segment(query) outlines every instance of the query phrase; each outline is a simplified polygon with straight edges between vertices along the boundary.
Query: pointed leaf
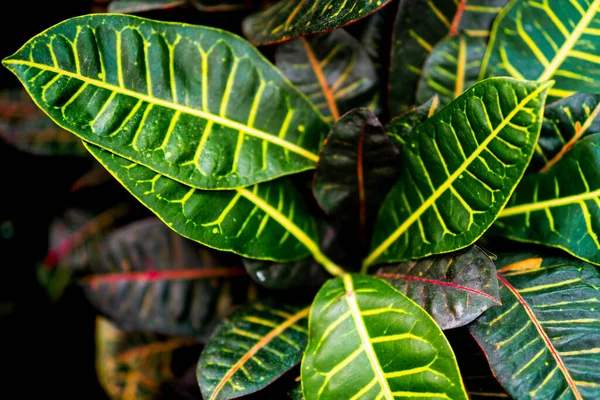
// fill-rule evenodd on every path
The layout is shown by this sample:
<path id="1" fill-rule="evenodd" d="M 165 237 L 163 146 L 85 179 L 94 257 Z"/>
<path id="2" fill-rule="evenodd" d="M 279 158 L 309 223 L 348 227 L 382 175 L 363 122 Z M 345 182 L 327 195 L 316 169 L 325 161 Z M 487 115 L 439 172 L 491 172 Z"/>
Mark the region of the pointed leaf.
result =
<path id="1" fill-rule="evenodd" d="M 494 226 L 498 228 L 497 233 L 515 240 L 546 245 L 560 248 L 584 260 L 600 265 L 600 134 L 594 134 L 578 141 L 571 150 L 545 173 L 526 175 L 513 194 L 506 208 L 501 212 Z"/>
<path id="2" fill-rule="evenodd" d="M 233 34 L 205 27 L 166 23 L 122 15 L 91 15 L 67 20 L 38 35 L 3 63 L 16 74 L 41 108 L 63 127 L 85 140 L 193 187 L 204 188 L 235 188 L 314 168 L 320 147 L 328 126 L 311 104 L 250 44 Z"/>
<path id="3" fill-rule="evenodd" d="M 385 127 L 386 132 L 398 149 L 402 149 L 412 133 L 418 125 L 435 114 L 439 107 L 439 96 L 436 95 L 423 104 L 408 111 L 392 119 Z"/>
<path id="4" fill-rule="evenodd" d="M 594 266 L 573 259 L 556 257 L 530 257 L 519 255 L 515 257 L 501 257 L 498 262 L 502 307 L 489 308 L 471 327 L 471 332 L 485 352 L 496 377 L 513 397 L 527 399 L 552 399 L 556 398 L 585 399 L 597 399 L 600 395 L 600 372 L 598 355 L 600 350 L 600 308 L 597 304 L 600 297 L 600 274 Z"/>
<path id="5" fill-rule="evenodd" d="M 466 34 L 459 34 L 450 36 L 438 43 L 433 49 L 424 63 L 420 80 L 417 89 L 416 99 L 417 103 L 425 102 L 434 95 L 439 95 L 441 106 L 446 105 L 461 94 L 469 87 L 477 82 L 482 60 L 487 46 L 481 38 L 471 37 Z"/>
<path id="6" fill-rule="evenodd" d="M 580 1 L 547 0 L 540 2 L 533 0 L 512 0 L 501 12 L 494 24 L 488 49 L 483 62 L 481 77 L 502 76 L 511 76 L 517 79 L 542 80 L 555 79 L 556 83 L 549 93 L 549 99 L 556 99 L 568 96 L 576 92 L 600 92 L 600 36 L 596 33 L 600 26 L 599 10 L 600 0 Z"/>
<path id="7" fill-rule="evenodd" d="M 244 20 L 242 28 L 245 35 L 256 45 L 262 45 L 275 43 L 301 36 L 329 31 L 352 23 L 373 13 L 390 2 L 392 0 L 380 0 L 376 2 L 369 0 L 284 0 L 275 4 L 266 10 L 251 15 Z"/>
<path id="8" fill-rule="evenodd" d="M 380 267 L 375 274 L 378 277 L 384 279 L 400 292 L 406 295 L 422 307 L 434 318 L 442 330 L 450 329 L 465 325 L 473 320 L 486 310 L 491 307 L 500 305 L 495 265 L 486 253 L 476 246 L 472 246 L 467 249 L 442 256 L 435 256 L 416 261 L 407 262 L 397 265 Z"/>
<path id="9" fill-rule="evenodd" d="M 307 335 L 309 307 L 301 308 L 279 304 L 256 303 L 237 310 L 222 323 L 206 346 L 198 362 L 197 378 L 205 400 L 230 399 L 258 391 L 290 369 L 300 361 L 308 339 Z"/>
<path id="10" fill-rule="evenodd" d="M 319 111 L 325 116 L 328 121 L 336 121 L 345 113 L 354 108 L 368 106 L 377 91 L 377 78 L 374 66 L 366 51 L 358 41 L 343 29 L 339 29 L 332 32 L 307 38 L 300 38 L 281 44 L 275 53 L 276 65 L 287 78 L 316 105 Z"/>
<path id="11" fill-rule="evenodd" d="M 436 397 L 449 399 L 467 399 L 453 352 L 444 336 L 432 318 L 412 301 L 397 291 L 384 281 L 364 275 L 348 274 L 325 283 L 317 295 L 311 310 L 309 343 L 303 359 L 301 372 L 304 396 L 308 399 L 345 399 L 356 398 L 392 400 L 398 398 Z"/>
<path id="12" fill-rule="evenodd" d="M 182 6 L 186 3 L 186 0 L 112 0 L 108 6 L 108 12 L 115 13 L 135 13 L 148 11 L 165 9 Z"/>
<path id="13" fill-rule="evenodd" d="M 380 122 L 371 111 L 363 108 L 350 111 L 334 124 L 320 155 L 320 160 L 314 177 L 313 188 L 316 200 L 325 212 L 343 221 L 345 229 L 359 240 L 358 245 L 366 247 L 375 221 L 375 217 L 383 199 L 398 176 L 399 151 L 387 136 Z"/>
<path id="14" fill-rule="evenodd" d="M 475 242 L 493 222 L 507 202 L 530 160 L 539 135 L 545 98 L 551 83 L 517 81 L 510 78 L 493 78 L 474 85 L 455 100 L 416 128 L 402 151 L 400 178 L 386 198 L 378 216 L 371 253 L 365 261 L 364 267 L 379 262 L 404 261 L 457 250 Z"/>

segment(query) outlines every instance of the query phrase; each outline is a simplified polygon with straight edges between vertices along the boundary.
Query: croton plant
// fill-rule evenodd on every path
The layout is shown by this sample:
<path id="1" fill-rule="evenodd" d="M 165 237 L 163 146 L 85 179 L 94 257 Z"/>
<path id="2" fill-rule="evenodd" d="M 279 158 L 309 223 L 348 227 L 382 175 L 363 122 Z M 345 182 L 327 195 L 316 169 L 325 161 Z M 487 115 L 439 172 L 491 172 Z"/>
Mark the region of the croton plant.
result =
<path id="1" fill-rule="evenodd" d="M 203 399 L 231 399 L 258 392 L 255 398 L 356 400 L 501 398 L 530 399 L 599 399 L 600 389 L 600 93 L 600 0 L 343 0 L 231 1 L 113 0 L 108 11 L 69 19 L 40 33 L 2 63 L 17 76 L 37 106 L 61 128 L 41 142 L 68 153 L 89 153 L 135 198 L 158 216 L 114 230 L 91 245 L 89 241 L 129 211 L 106 198 L 108 211 L 95 218 L 80 211 L 54 230 L 58 238 L 45 262 L 47 266 L 65 261 L 104 318 L 98 321 L 98 373 L 111 398 L 151 398 L 157 386 L 173 377 L 173 354 L 203 344 L 195 373 Z M 245 13 L 241 29 L 246 38 L 215 27 L 147 19 L 122 13 L 187 6 L 190 13 L 223 12 Z M 461 344 L 471 336 L 448 342 L 457 331 L 469 332 L 480 346 L 467 351 Z M 483 351 L 490 366 L 472 367 Z M 20 131 L 12 131 L 11 139 L 19 143 Z M 77 255 L 84 242 L 88 251 Z"/>

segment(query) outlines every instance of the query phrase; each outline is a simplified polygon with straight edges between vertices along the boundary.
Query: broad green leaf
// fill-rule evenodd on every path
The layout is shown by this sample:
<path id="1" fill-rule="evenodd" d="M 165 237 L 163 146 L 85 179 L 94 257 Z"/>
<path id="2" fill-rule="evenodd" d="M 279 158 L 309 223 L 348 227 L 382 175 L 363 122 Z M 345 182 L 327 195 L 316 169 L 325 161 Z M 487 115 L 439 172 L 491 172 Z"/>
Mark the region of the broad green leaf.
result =
<path id="1" fill-rule="evenodd" d="M 439 107 L 439 96 L 436 95 L 423 104 L 419 106 L 407 111 L 391 120 L 385 127 L 386 132 L 398 149 L 402 149 L 412 133 L 418 125 L 435 114 Z"/>
<path id="2" fill-rule="evenodd" d="M 219 310 L 217 305 L 229 303 L 225 280 L 247 275 L 241 267 L 225 267 L 216 255 L 207 248 L 200 248 L 169 229 L 159 219 L 149 218 L 129 225 L 114 232 L 103 241 L 90 266 L 91 273 L 81 279 L 86 296 L 97 309 L 117 323 L 121 329 L 200 338 L 210 334 L 215 322 L 228 313 L 229 309 Z"/>
<path id="3" fill-rule="evenodd" d="M 156 10 L 165 9 L 182 6 L 186 3 L 186 0 L 112 0 L 108 6 L 108 11 L 112 13 L 135 13 Z"/>
<path id="4" fill-rule="evenodd" d="M 556 257 L 530 257 L 526 255 L 501 257 L 498 264 L 502 307 L 489 308 L 469 329 L 486 354 L 494 374 L 511 396 L 521 399 L 596 399 L 600 397 L 600 349 L 600 306 L 600 274 L 597 268 L 589 264 L 568 258 Z"/>
<path id="5" fill-rule="evenodd" d="M 364 275 L 347 274 L 329 281 L 322 287 L 314 301 L 311 309 L 309 341 L 302 363 L 301 371 L 303 391 L 306 399 L 383 399 L 387 400 L 425 397 L 451 399 L 467 399 L 454 354 L 446 339 L 433 319 L 410 299 L 401 294 L 384 281 Z"/>
<path id="6" fill-rule="evenodd" d="M 149 169 L 91 145 L 87 145 L 88 149 L 98 160 L 130 193 L 151 210 L 172 229 L 183 236 L 219 250 L 229 251 L 251 258 L 279 261 L 292 261 L 312 254 L 317 260 L 326 265 L 332 263 L 319 251 L 316 223 L 306 208 L 300 195 L 287 180 L 279 180 L 265 183 L 248 188 L 229 191 L 207 191 L 191 188 L 154 172 Z"/>
<path id="7" fill-rule="evenodd" d="M 379 268 L 376 272 L 376 276 L 385 280 L 400 292 L 409 297 L 428 312 L 435 320 L 442 330 L 450 329 L 465 325 L 473 320 L 486 310 L 491 307 L 500 305 L 495 265 L 486 253 L 476 246 L 472 246 L 467 249 L 441 256 L 435 256 L 422 259 Z"/>
<path id="8" fill-rule="evenodd" d="M 266 10 L 251 15 L 244 20 L 242 27 L 245 35 L 256 45 L 262 45 L 275 43 L 301 36 L 329 31 L 352 23 L 367 16 L 387 4 L 392 0 L 379 0 L 375 2 L 371 0 L 284 0 L 275 4 Z"/>
<path id="9" fill-rule="evenodd" d="M 482 78 L 494 76 L 511 76 L 517 79 L 544 80 L 553 79 L 557 81 L 548 94 L 551 99 L 562 98 L 578 92 L 587 92 L 591 93 L 600 91 L 600 37 L 597 32 L 600 27 L 599 0 L 574 0 L 566 2 L 562 0 L 513 0 L 503 9 L 494 24 L 488 49 L 483 62 L 481 73 Z"/>
<path id="10" fill-rule="evenodd" d="M 486 46 L 482 38 L 471 37 L 464 33 L 448 37 L 437 44 L 430 53 L 423 66 L 422 73 L 417 89 L 416 99 L 417 103 L 424 103 L 434 95 L 438 95 L 442 106 L 447 104 L 464 92 L 469 87 L 477 82 L 483 56 L 485 52 Z"/>
<path id="11" fill-rule="evenodd" d="M 600 132 L 600 95 L 580 93 L 547 105 L 544 114 L 544 120 L 537 147 L 529 167 L 533 171 L 546 172 L 568 152 L 579 139 L 588 135 Z"/>
<path id="12" fill-rule="evenodd" d="M 280 304 L 256 303 L 238 309 L 221 324 L 205 347 L 198 362 L 197 378 L 205 400 L 230 399 L 258 391 L 300 362 L 308 339 L 308 323 L 309 307 L 301 308 Z"/>
<path id="13" fill-rule="evenodd" d="M 364 108 L 350 111 L 334 124 L 320 155 L 320 160 L 313 181 L 313 190 L 316 200 L 324 211 L 342 221 L 345 230 L 356 240 L 356 244 L 366 249 L 378 210 L 385 196 L 397 178 L 398 174 L 399 151 L 387 136 L 382 125 L 372 112 Z"/>
<path id="14" fill-rule="evenodd" d="M 17 75 L 39 106 L 63 127 L 85 140 L 190 186 L 207 189 L 235 188 L 314 168 L 328 125 L 305 97 L 301 94 L 250 44 L 233 34 L 206 27 L 159 22 L 130 16 L 101 14 L 74 18 L 58 24 L 32 39 L 16 53 L 2 62 Z"/>
<path id="15" fill-rule="evenodd" d="M 177 357 L 176 352 L 179 351 L 188 353 L 198 342 L 189 338 L 166 338 L 153 335 L 137 333 L 127 333 L 120 330 L 104 317 L 98 317 L 96 321 L 96 370 L 100 384 L 111 400 L 155 400 L 161 385 L 175 378 L 177 373 L 173 366 L 181 367 L 181 363 L 186 361 L 185 357 Z"/>
<path id="16" fill-rule="evenodd" d="M 406 111 L 413 106 L 417 85 L 425 60 L 439 41 L 448 35 L 454 36 L 461 31 L 472 37 L 487 38 L 494 19 L 508 0 L 460 0 L 456 1 L 442 0 L 403 0 L 398 8 L 392 42 L 392 52 L 390 68 L 389 95 L 391 114 L 397 115 Z"/>
<path id="17" fill-rule="evenodd" d="M 332 32 L 307 38 L 300 38 L 278 45 L 275 55 L 276 65 L 292 84 L 308 97 L 329 122 L 336 121 L 344 114 L 354 108 L 368 106 L 377 92 L 377 77 L 373 63 L 359 41 L 342 29 L 338 29 Z"/>
<path id="18" fill-rule="evenodd" d="M 545 98 L 552 82 L 541 83 L 503 78 L 492 78 L 473 85 L 465 93 L 417 127 L 402 150 L 400 178 L 386 198 L 378 216 L 371 253 L 364 262 L 365 267 L 376 263 L 404 261 L 457 250 L 475 242 L 493 222 L 509 199 L 510 195 L 521 178 L 530 160 L 539 135 Z"/>
<path id="19" fill-rule="evenodd" d="M 546 245 L 560 248 L 581 259 L 600 265 L 600 134 L 594 134 L 578 141 L 564 156 L 545 173 L 532 174 L 524 177 L 494 225 L 497 229 L 496 233 L 515 240 Z"/>

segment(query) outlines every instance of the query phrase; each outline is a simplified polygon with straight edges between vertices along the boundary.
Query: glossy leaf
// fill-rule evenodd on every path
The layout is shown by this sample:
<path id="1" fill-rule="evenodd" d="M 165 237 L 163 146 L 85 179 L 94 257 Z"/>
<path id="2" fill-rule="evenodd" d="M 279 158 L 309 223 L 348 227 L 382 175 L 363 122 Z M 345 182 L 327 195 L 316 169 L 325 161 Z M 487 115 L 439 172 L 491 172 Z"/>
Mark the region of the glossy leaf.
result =
<path id="1" fill-rule="evenodd" d="M 511 396 L 522 399 L 562 398 L 569 399 L 594 399 L 600 397 L 600 372 L 598 354 L 600 346 L 600 308 L 597 304 L 600 297 L 600 274 L 595 266 L 567 258 L 518 255 L 513 257 L 503 257 L 499 259 L 501 307 L 489 308 L 471 327 L 471 332 L 485 352 L 496 377 L 503 385 Z"/>
<path id="2" fill-rule="evenodd" d="M 186 3 L 186 0 L 112 0 L 108 6 L 108 12 L 115 13 L 135 13 L 156 10 L 165 9 L 182 6 Z"/>
<path id="3" fill-rule="evenodd" d="M 173 368 L 176 358 L 174 353 L 178 350 L 183 349 L 187 350 L 198 343 L 194 340 L 187 338 L 165 338 L 152 335 L 137 333 L 126 333 L 121 331 L 105 318 L 98 317 L 96 321 L 96 369 L 99 381 L 111 400 L 151 400 L 155 399 L 161 385 L 176 377 L 176 373 Z"/>
<path id="4" fill-rule="evenodd" d="M 342 29 L 338 29 L 332 32 L 307 38 L 300 38 L 281 44 L 275 53 L 276 65 L 292 84 L 308 97 L 328 121 L 337 121 L 340 116 L 354 108 L 368 106 L 377 91 L 377 78 L 374 65 L 368 54 L 359 41 Z"/>
<path id="5" fill-rule="evenodd" d="M 494 19 L 508 0 L 460 0 L 456 1 L 440 0 L 402 0 L 398 10 L 393 36 L 392 56 L 390 65 L 389 100 L 392 115 L 397 115 L 406 111 L 413 106 L 417 83 L 422 71 L 423 63 L 438 42 L 448 35 L 452 36 L 462 31 L 471 37 L 487 38 Z"/>
<path id="6" fill-rule="evenodd" d="M 329 31 L 352 23 L 367 16 L 388 4 L 392 0 L 380 0 L 376 2 L 369 0 L 285 0 L 277 3 L 264 11 L 250 15 L 243 22 L 243 31 L 250 41 L 257 45 L 262 45 L 275 43 L 301 36 Z"/>
<path id="7" fill-rule="evenodd" d="M 529 168 L 536 171 L 546 172 L 568 152 L 578 140 L 588 135 L 600 132 L 600 95 L 580 93 L 550 104 L 546 106 L 540 138 Z"/>
<path id="8" fill-rule="evenodd" d="M 408 111 L 392 119 L 385 127 L 386 132 L 398 149 L 402 149 L 409 138 L 417 126 L 436 113 L 440 105 L 438 96 L 436 95 L 423 104 Z"/>
<path id="9" fill-rule="evenodd" d="M 416 99 L 417 103 L 423 103 L 435 95 L 439 95 L 441 105 L 446 105 L 461 94 L 469 87 L 477 82 L 482 60 L 485 52 L 486 46 L 482 38 L 471 37 L 464 33 L 448 37 L 437 44 L 430 53 L 424 64 L 421 77 L 417 88 Z"/>
<path id="10" fill-rule="evenodd" d="M 432 397 L 459 399 L 467 399 L 453 352 L 443 334 L 432 318 L 412 301 L 397 291 L 384 281 L 364 275 L 347 274 L 330 281 L 323 286 L 315 299 L 311 310 L 309 343 L 302 362 L 302 383 L 305 399 L 383 399 Z"/>
<path id="11" fill-rule="evenodd" d="M 530 160 L 539 135 L 545 98 L 551 83 L 517 81 L 510 78 L 494 78 L 477 83 L 455 100 L 416 128 L 402 151 L 401 159 L 400 178 L 386 198 L 378 216 L 371 253 L 364 263 L 365 267 L 376 263 L 404 261 L 457 250 L 475 242 L 493 222 L 507 202 Z"/>
<path id="12" fill-rule="evenodd" d="M 387 136 L 382 125 L 372 112 L 364 108 L 350 111 L 334 124 L 320 155 L 320 159 L 313 181 L 313 189 L 316 200 L 325 212 L 343 221 L 344 229 L 349 231 L 359 240 L 358 245 L 367 246 L 377 212 L 385 196 L 395 181 L 398 175 L 399 151 Z"/>
<path id="13" fill-rule="evenodd" d="M 91 266 L 92 274 L 82 279 L 86 296 L 97 309 L 118 323 L 119 327 L 128 331 L 140 331 L 182 336 L 202 337 L 210 333 L 216 321 L 228 313 L 229 309 L 219 310 L 217 306 L 221 300 L 230 295 L 223 281 L 246 275 L 242 268 L 222 266 L 216 255 L 206 248 L 200 248 L 169 229 L 159 219 L 151 218 L 126 226 L 113 233 L 103 241 L 100 251 Z"/>
<path id="14" fill-rule="evenodd" d="M 497 233 L 515 240 L 546 245 L 560 248 L 584 260 L 600 265 L 600 134 L 594 134 L 578 141 L 571 150 L 546 172 L 525 176 L 513 194 L 506 208 L 501 212 L 495 225 L 498 229 Z"/>
<path id="15" fill-rule="evenodd" d="M 489 308 L 500 305 L 495 265 L 486 253 L 476 246 L 472 246 L 467 249 L 441 256 L 434 256 L 419 260 L 379 268 L 374 275 L 378 277 L 384 279 L 400 292 L 406 295 L 427 311 L 435 320 L 441 329 L 450 329 L 462 326 L 472 321 Z"/>
<path id="16" fill-rule="evenodd" d="M 547 0 L 540 2 L 533 0 L 512 0 L 502 11 L 495 22 L 488 49 L 482 65 L 481 77 L 500 76 L 511 76 L 517 79 L 544 80 L 553 79 L 557 81 L 549 93 L 549 98 L 554 99 L 565 97 L 577 92 L 587 92 L 591 93 L 600 91 L 600 36 L 596 33 L 600 27 L 599 8 L 600 0 L 586 1 L 577 0 L 566 2 L 559 0 Z"/>
<path id="17" fill-rule="evenodd" d="M 206 27 L 165 23 L 125 15 L 91 15 L 67 20 L 38 35 L 2 63 L 17 75 L 39 106 L 59 124 L 85 140 L 191 186 L 201 188 L 235 188 L 314 168 L 328 125 L 309 102 L 250 44 L 233 34 Z"/>
<path id="18" fill-rule="evenodd" d="M 301 308 L 279 304 L 255 303 L 237 310 L 222 323 L 206 346 L 198 362 L 198 381 L 205 400 L 231 399 L 257 391 L 265 387 L 300 361 L 308 339 L 307 335 L 309 307 Z"/>

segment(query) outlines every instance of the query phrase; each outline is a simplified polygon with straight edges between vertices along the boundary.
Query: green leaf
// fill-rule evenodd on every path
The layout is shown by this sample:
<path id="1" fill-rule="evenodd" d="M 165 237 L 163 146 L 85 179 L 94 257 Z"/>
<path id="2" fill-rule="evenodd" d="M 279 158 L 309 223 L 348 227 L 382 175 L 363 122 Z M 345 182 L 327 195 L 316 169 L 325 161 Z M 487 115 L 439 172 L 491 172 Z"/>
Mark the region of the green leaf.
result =
<path id="1" fill-rule="evenodd" d="M 573 259 L 558 257 L 532 257 L 521 255 L 501 257 L 498 262 L 502 307 L 489 308 L 471 327 L 471 332 L 485 352 L 496 377 L 513 397 L 523 399 L 597 399 L 600 395 L 600 372 L 598 355 L 600 350 L 600 308 L 598 304 L 600 296 L 600 274 L 594 266 Z"/>
<path id="2" fill-rule="evenodd" d="M 329 122 L 336 121 L 344 114 L 354 108 L 368 106 L 377 92 L 377 77 L 373 63 L 368 54 L 359 41 L 342 29 L 338 29 L 332 32 L 307 38 L 300 38 L 278 45 L 275 55 L 276 65 L 292 84 L 308 97 Z"/>
<path id="3" fill-rule="evenodd" d="M 31 40 L 15 54 L 2 62 L 17 75 L 39 106 L 60 125 L 85 140 L 193 187 L 208 189 L 235 188 L 314 168 L 328 125 L 305 97 L 301 94 L 251 45 L 235 35 L 211 28 L 160 22 L 129 16 L 100 14 L 70 19 L 51 28 Z"/>
<path id="4" fill-rule="evenodd" d="M 470 37 L 466 34 L 450 36 L 438 43 L 433 49 L 424 63 L 420 80 L 417 89 L 416 99 L 417 103 L 423 103 L 435 95 L 439 95 L 441 105 L 446 105 L 461 94 L 469 87 L 477 82 L 482 60 L 485 52 L 486 46 L 481 38 Z"/>
<path id="5" fill-rule="evenodd" d="M 302 391 L 302 386 L 300 381 L 293 386 L 289 393 L 289 399 L 292 400 L 304 400 L 304 397 Z M 300 377 L 296 378 L 300 380 Z"/>
<path id="6" fill-rule="evenodd" d="M 165 9 L 182 6 L 182 5 L 186 4 L 186 0 L 112 0 L 108 6 L 108 12 L 113 13 L 134 13 Z"/>
<path id="7" fill-rule="evenodd" d="M 375 263 L 405 261 L 457 250 L 475 242 L 493 222 L 508 201 L 510 195 L 521 178 L 530 160 L 539 135 L 545 98 L 551 82 L 544 83 L 519 81 L 509 78 L 492 78 L 473 85 L 465 93 L 417 127 L 402 150 L 400 178 L 386 198 L 378 216 L 371 253 L 362 266 L 367 267 Z"/>
<path id="8" fill-rule="evenodd" d="M 425 397 L 451 399 L 467 399 L 453 352 L 442 332 L 431 317 L 411 300 L 401 294 L 384 281 L 364 275 L 346 274 L 325 284 L 318 293 L 311 308 L 309 343 L 303 359 L 301 373 L 304 396 L 308 399 L 373 399 L 418 398 Z"/>
<path id="9" fill-rule="evenodd" d="M 546 172 L 525 176 L 495 223 L 496 233 L 515 240 L 560 248 L 581 259 L 600 265 L 600 134 L 594 134 L 576 142 L 572 149 Z"/>
<path id="10" fill-rule="evenodd" d="M 417 83 L 422 71 L 424 61 L 439 41 L 449 34 L 453 36 L 462 31 L 472 37 L 487 38 L 494 19 L 508 0 L 461 0 L 457 1 L 439 0 L 403 0 L 398 8 L 392 42 L 392 52 L 390 70 L 391 79 L 389 83 L 390 88 L 389 95 L 391 114 L 397 115 L 406 111 L 413 106 Z"/>
<path id="11" fill-rule="evenodd" d="M 568 152 L 578 140 L 588 135 L 600 132 L 600 95 L 594 94 L 579 93 L 564 99 L 557 101 L 546 106 L 544 114 L 544 120 L 537 147 L 529 167 L 533 171 L 546 172 Z"/>
<path id="12" fill-rule="evenodd" d="M 279 304 L 257 303 L 238 309 L 222 323 L 206 346 L 198 362 L 197 377 L 204 399 L 211 400 L 236 398 L 262 389 L 290 369 L 300 361 L 308 339 L 307 335 L 309 307 L 303 308 Z"/>
<path id="13" fill-rule="evenodd" d="M 533 0 L 512 0 L 501 12 L 494 24 L 488 49 L 483 62 L 481 77 L 500 76 L 506 75 L 519 79 L 541 80 L 555 79 L 557 84 L 548 92 L 551 99 L 566 97 L 576 92 L 600 92 L 600 36 L 596 33 L 600 26 L 599 10 L 600 0 L 580 1 L 547 0 L 540 2 Z"/>
<path id="14" fill-rule="evenodd" d="M 215 254 L 206 248 L 200 248 L 169 229 L 159 219 L 149 218 L 129 225 L 114 232 L 104 240 L 90 267 L 92 273 L 82 278 L 81 282 L 88 299 L 97 309 L 118 323 L 119 327 L 128 331 L 140 331 L 200 338 L 210 334 L 215 322 L 228 313 L 229 309 L 219 310 L 217 306 L 228 296 L 225 280 L 232 281 L 232 278 L 247 275 L 241 267 L 226 267 Z"/>
<path id="15" fill-rule="evenodd" d="M 400 292 L 409 297 L 428 312 L 435 320 L 442 330 L 450 329 L 465 325 L 473 320 L 490 307 L 501 305 L 498 292 L 498 282 L 496 276 L 496 270 L 493 262 L 486 253 L 476 246 L 472 246 L 467 249 L 441 256 L 434 256 L 419 260 L 379 268 L 374 275 L 378 277 L 384 279 Z"/>
<path id="16" fill-rule="evenodd" d="M 367 247 L 377 212 L 385 196 L 398 176 L 399 151 L 387 136 L 382 125 L 372 112 L 363 108 L 350 111 L 334 124 L 320 155 L 320 159 L 313 181 L 313 189 L 316 200 L 324 211 L 342 221 L 345 231 L 350 232 L 352 237 L 357 239 L 357 246 Z"/>
<path id="17" fill-rule="evenodd" d="M 367 16 L 387 4 L 392 0 L 379 0 L 375 2 L 368 0 L 284 0 L 275 4 L 266 10 L 249 16 L 243 22 L 243 32 L 250 41 L 257 45 L 262 45 L 275 43 L 301 36 L 329 31 L 352 23 Z"/>
<path id="18" fill-rule="evenodd" d="M 407 111 L 391 120 L 385 127 L 387 133 L 398 149 L 402 149 L 416 127 L 427 119 L 434 115 L 437 111 L 439 107 L 439 96 L 436 95 L 423 104 L 419 106 Z"/>

